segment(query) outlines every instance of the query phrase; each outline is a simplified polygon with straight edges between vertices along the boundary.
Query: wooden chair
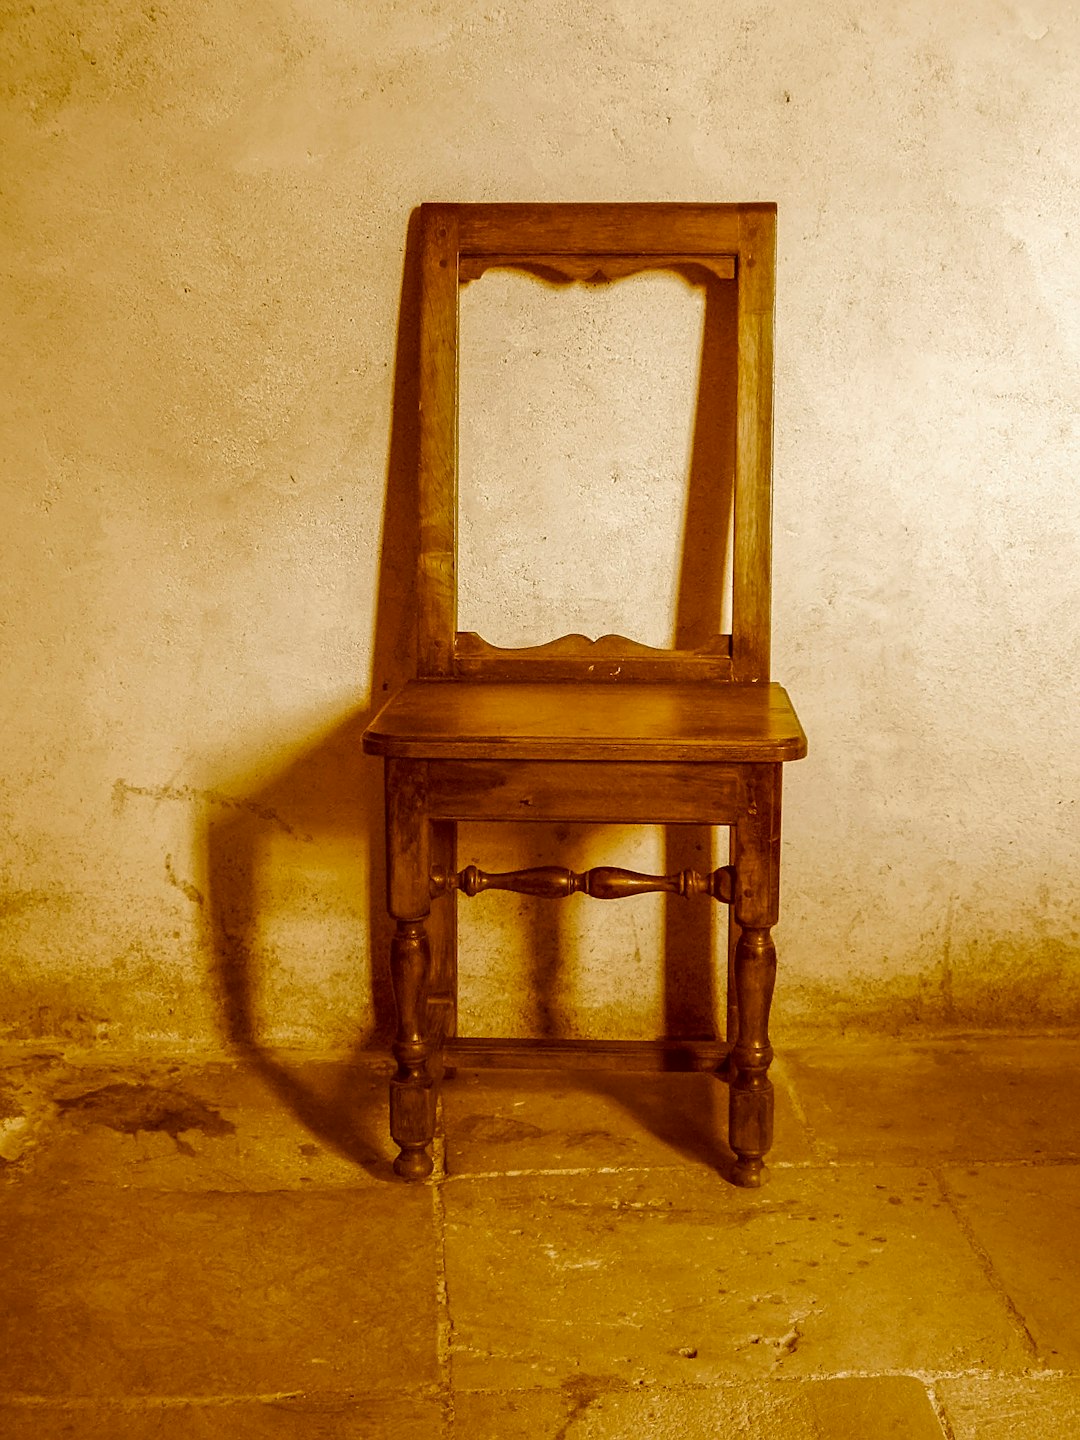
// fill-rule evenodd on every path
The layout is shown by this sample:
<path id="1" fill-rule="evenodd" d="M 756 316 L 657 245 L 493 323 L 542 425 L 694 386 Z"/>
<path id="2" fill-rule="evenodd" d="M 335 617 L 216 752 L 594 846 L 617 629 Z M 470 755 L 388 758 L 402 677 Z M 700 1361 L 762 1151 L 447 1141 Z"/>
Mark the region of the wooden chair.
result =
<path id="1" fill-rule="evenodd" d="M 654 891 L 709 897 L 732 906 L 738 936 L 732 965 L 738 1029 L 721 1075 L 729 1084 L 729 1137 L 737 1185 L 758 1186 L 773 1134 L 768 1019 L 777 958 L 770 931 L 778 916 L 782 763 L 806 754 L 805 736 L 784 690 L 770 680 L 771 452 L 775 205 L 436 204 L 422 206 L 420 229 L 419 521 L 418 674 L 380 711 L 364 735 L 364 750 L 384 757 L 389 913 L 397 924 L 389 955 L 400 1023 L 393 1049 L 398 1068 L 390 1090 L 390 1129 L 400 1151 L 394 1169 L 409 1181 L 428 1176 L 444 1040 L 455 1032 L 456 896 L 496 888 L 556 899 L 579 891 L 604 900 Z M 500 649 L 456 628 L 456 578 L 458 287 L 493 266 L 538 267 L 569 279 L 618 278 L 644 269 L 702 267 L 738 288 L 732 632 L 692 650 L 657 650 L 622 638 L 569 636 L 530 649 Z M 500 874 L 456 867 L 455 830 L 458 822 L 522 820 L 730 826 L 732 863 L 705 875 L 691 869 L 660 877 L 604 866 L 579 873 L 553 865 Z"/>

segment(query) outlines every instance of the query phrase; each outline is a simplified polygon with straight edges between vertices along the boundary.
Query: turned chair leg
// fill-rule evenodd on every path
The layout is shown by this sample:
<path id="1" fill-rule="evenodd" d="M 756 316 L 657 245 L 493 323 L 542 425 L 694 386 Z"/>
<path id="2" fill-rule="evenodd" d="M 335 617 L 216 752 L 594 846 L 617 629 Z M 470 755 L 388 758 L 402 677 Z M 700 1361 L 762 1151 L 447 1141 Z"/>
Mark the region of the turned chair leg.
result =
<path id="1" fill-rule="evenodd" d="M 390 1132 L 400 1152 L 393 1165 L 397 1175 L 412 1181 L 425 1179 L 434 1170 L 430 1149 L 434 1136 L 440 1066 L 434 1054 L 428 1010 L 432 981 L 432 951 L 426 925 L 431 906 L 431 826 L 426 813 L 427 766 L 423 762 L 389 759 L 386 766 L 387 871 L 389 915 L 397 922 L 390 950 L 391 974 L 399 1021 L 393 1048 L 398 1069 L 390 1084 Z"/>
<path id="2" fill-rule="evenodd" d="M 739 1034 L 732 1056 L 733 1075 L 729 1099 L 729 1142 L 737 1157 L 734 1182 L 745 1187 L 758 1187 L 762 1183 L 765 1154 L 771 1149 L 773 1125 L 773 1088 L 767 1073 L 773 1054 L 768 1035 L 768 1019 L 776 966 L 776 953 L 768 928 L 744 928 L 736 946 L 735 975 L 739 1012 Z"/>
<path id="3" fill-rule="evenodd" d="M 427 1035 L 427 992 L 430 968 L 430 948 L 423 919 L 398 922 L 391 946 L 391 971 L 399 1021 L 393 1052 L 399 1068 L 390 1083 L 390 1132 L 400 1151 L 393 1164 L 397 1174 L 408 1180 L 422 1180 L 432 1173 L 433 1165 L 430 1149 L 434 1136 L 437 1088 L 429 1067 L 430 1047 Z"/>
<path id="4" fill-rule="evenodd" d="M 760 1186 L 765 1178 L 764 1159 L 772 1145 L 773 1117 L 773 1088 L 767 1072 L 773 1056 L 768 1027 L 776 968 L 776 953 L 770 931 L 778 916 L 780 827 L 780 767 L 760 767 L 748 781 L 749 812 L 739 820 L 735 838 L 736 890 L 734 912 L 740 931 L 733 962 L 737 1032 L 730 1058 L 729 1143 L 736 1156 L 734 1183 L 751 1189 Z"/>

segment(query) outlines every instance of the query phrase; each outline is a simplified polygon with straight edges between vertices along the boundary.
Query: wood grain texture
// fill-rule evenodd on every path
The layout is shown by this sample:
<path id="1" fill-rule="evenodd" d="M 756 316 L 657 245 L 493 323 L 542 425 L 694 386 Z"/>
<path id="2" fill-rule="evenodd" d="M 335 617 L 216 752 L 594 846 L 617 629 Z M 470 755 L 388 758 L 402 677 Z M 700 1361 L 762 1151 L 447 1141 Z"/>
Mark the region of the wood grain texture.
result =
<path id="1" fill-rule="evenodd" d="M 442 1040 L 456 1033 L 457 1019 L 457 923 L 456 906 L 434 906 L 427 925 L 431 950 L 431 971 L 428 995 L 428 1022 L 433 1034 L 433 1056 L 438 1057 Z M 438 819 L 434 817 L 431 790 L 431 763 L 427 767 L 426 813 L 430 819 L 431 846 L 430 851 L 432 869 L 457 869 L 457 827 L 453 819 Z"/>
<path id="2" fill-rule="evenodd" d="M 775 216 L 753 213 L 740 218 L 741 240 L 738 297 L 738 343 L 734 526 L 733 619 L 733 679 L 738 682 L 768 680 L 770 672 L 771 609 L 771 547 L 773 343 L 773 280 L 775 245 Z"/>
<path id="3" fill-rule="evenodd" d="M 578 634 L 561 636 L 549 642 L 529 647 L 496 647 L 474 632 L 457 632 L 454 649 L 454 673 L 464 678 L 482 678 L 487 680 L 598 681 L 619 680 L 649 682 L 656 680 L 718 682 L 731 680 L 731 636 L 716 635 L 710 643 L 691 650 L 662 650 L 612 634 L 593 639 Z"/>
<path id="4" fill-rule="evenodd" d="M 374 718 L 363 739 L 367 752 L 403 757 L 523 760 L 723 761 L 743 763 L 797 759 L 806 753 L 806 739 L 785 691 L 778 685 L 609 684 L 599 685 L 416 681 L 409 684 Z"/>
<path id="5" fill-rule="evenodd" d="M 420 675 L 450 674 L 456 620 L 457 438 L 458 292 L 457 269 L 457 206 L 423 206 L 422 213 L 420 266 L 421 270 L 418 490 L 419 518 L 419 570 L 417 626 L 418 666 Z"/>
<path id="6" fill-rule="evenodd" d="M 431 865 L 430 827 L 427 821 L 426 798 L 428 768 L 425 762 L 406 759 L 391 758 L 386 765 L 384 778 L 386 829 L 387 906 L 389 914 L 398 920 L 413 920 L 425 916 L 429 909 L 427 878 Z"/>
<path id="7" fill-rule="evenodd" d="M 462 285 L 480 277 L 490 269 L 508 268 L 529 270 L 554 283 L 606 283 L 648 271 L 669 270 L 683 274 L 685 278 L 700 283 L 708 277 L 726 281 L 735 278 L 736 267 L 734 255 L 639 255 L 604 254 L 592 255 L 564 254 L 461 254 L 458 269 L 459 279 Z"/>
<path id="8" fill-rule="evenodd" d="M 480 204 L 461 207 L 461 249 L 466 254 L 586 253 L 691 254 L 736 253 L 740 237 L 740 215 L 747 210 L 775 211 L 773 205 L 654 204 Z"/>
<path id="9" fill-rule="evenodd" d="M 431 1173 L 433 1163 L 429 1151 L 433 1135 L 437 1091 L 431 1062 L 442 1065 L 432 1046 L 427 1001 L 431 978 L 431 951 L 424 921 L 430 909 L 431 830 L 426 813 L 427 764 L 420 761 L 388 760 L 385 769 L 388 911 L 397 921 L 390 949 L 390 970 L 398 1019 L 393 1051 L 398 1067 L 390 1086 L 390 1130 L 400 1150 L 393 1167 L 402 1178 L 419 1181 Z"/>
<path id="10" fill-rule="evenodd" d="M 434 898 L 456 891 L 471 898 L 492 889 L 550 899 L 564 899 L 576 894 L 604 900 L 624 899 L 651 893 L 664 893 L 686 897 L 707 895 L 729 905 L 734 900 L 735 873 L 733 867 L 721 867 L 708 873 L 689 868 L 665 874 L 644 873 L 614 866 L 598 866 L 580 872 L 558 865 L 530 867 L 506 872 L 488 872 L 475 865 L 469 865 L 459 872 L 434 866 L 431 876 L 431 893 Z"/>
<path id="11" fill-rule="evenodd" d="M 743 766 L 702 763 L 626 762 L 517 760 L 513 761 L 441 759 L 428 762 L 427 812 L 435 819 L 474 820 L 524 820 L 589 823 L 695 824 L 727 825 L 735 821 L 743 805 Z"/>
<path id="12" fill-rule="evenodd" d="M 736 1040 L 731 1054 L 732 1074 L 729 1098 L 729 1138 L 738 1159 L 733 1178 L 740 1185 L 754 1189 L 762 1184 L 764 1157 L 772 1145 L 774 1096 L 768 1073 L 773 1054 L 769 1036 L 769 1020 L 778 958 L 770 933 L 779 916 L 780 848 L 782 765 L 748 767 L 745 809 L 735 828 L 734 854 L 736 881 L 733 910 L 739 929 L 733 964 L 738 1017 Z"/>
<path id="13" fill-rule="evenodd" d="M 434 1165 L 429 1150 L 434 1134 L 437 1091 L 427 1064 L 431 1055 L 426 1018 L 426 994 L 430 964 L 430 953 L 423 920 L 398 922 L 391 946 L 391 973 L 399 1019 L 393 1052 L 399 1066 L 390 1086 L 390 1134 L 400 1149 L 393 1168 L 403 1179 L 420 1180 L 430 1174 Z"/>

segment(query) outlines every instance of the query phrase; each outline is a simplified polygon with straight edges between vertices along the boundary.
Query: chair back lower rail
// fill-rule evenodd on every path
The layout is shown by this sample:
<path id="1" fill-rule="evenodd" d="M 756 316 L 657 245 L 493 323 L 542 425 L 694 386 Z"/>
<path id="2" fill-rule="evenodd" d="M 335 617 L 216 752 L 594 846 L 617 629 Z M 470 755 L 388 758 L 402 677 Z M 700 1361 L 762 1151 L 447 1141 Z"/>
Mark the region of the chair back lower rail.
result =
<path id="1" fill-rule="evenodd" d="M 616 635 L 605 635 L 595 639 L 573 633 L 530 647 L 505 648 L 492 645 L 474 632 L 456 632 L 454 648 L 454 673 L 462 678 L 496 681 L 611 680 L 634 681 L 730 681 L 732 677 L 731 635 L 716 635 L 707 643 L 692 649 L 662 650 Z"/>

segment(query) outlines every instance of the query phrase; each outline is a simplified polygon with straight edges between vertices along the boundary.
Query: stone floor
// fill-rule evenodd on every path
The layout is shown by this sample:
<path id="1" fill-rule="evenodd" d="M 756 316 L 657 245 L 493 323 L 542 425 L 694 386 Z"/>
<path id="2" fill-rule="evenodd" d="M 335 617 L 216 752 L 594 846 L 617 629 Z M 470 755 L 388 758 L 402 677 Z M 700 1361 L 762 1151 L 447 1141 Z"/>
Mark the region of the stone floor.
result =
<path id="1" fill-rule="evenodd" d="M 1080 1426 L 1080 1039 L 1059 1036 L 830 1043 L 786 1053 L 777 1063 L 777 1135 L 768 1187 L 749 1194 L 724 1181 L 723 1088 L 703 1075 L 464 1071 L 447 1085 L 435 1180 L 410 1188 L 392 1178 L 383 1117 L 387 1065 L 259 1056 L 242 1064 L 113 1063 L 55 1052 L 11 1054 L 0 1073 L 0 1434 L 10 1440 L 242 1437 L 460 1437 L 464 1440 L 573 1437 L 950 1437 L 954 1440 L 1073 1440 Z"/>

